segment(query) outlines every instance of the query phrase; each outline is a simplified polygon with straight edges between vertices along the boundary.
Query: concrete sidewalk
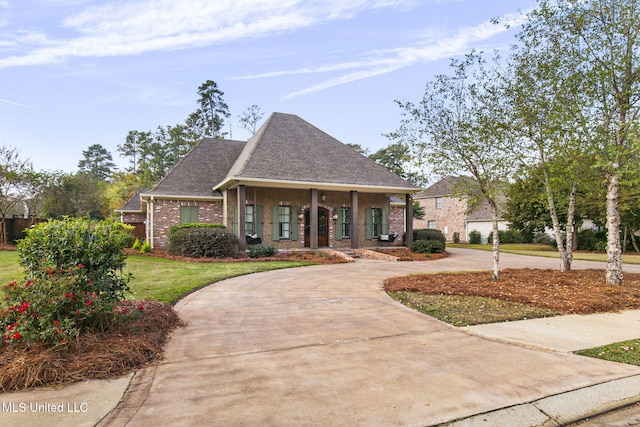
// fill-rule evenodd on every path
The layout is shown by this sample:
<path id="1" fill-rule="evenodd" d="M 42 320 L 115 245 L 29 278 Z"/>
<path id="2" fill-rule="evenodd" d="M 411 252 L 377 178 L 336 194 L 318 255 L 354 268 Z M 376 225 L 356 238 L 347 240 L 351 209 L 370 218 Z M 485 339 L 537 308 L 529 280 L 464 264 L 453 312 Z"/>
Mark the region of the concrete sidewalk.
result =
<path id="1" fill-rule="evenodd" d="M 188 296 L 175 307 L 189 326 L 176 331 L 166 348 L 164 360 L 157 366 L 139 371 L 129 386 L 129 378 L 96 382 L 79 395 L 77 389 L 87 383 L 37 391 L 3 394 L 3 410 L 12 408 L 4 402 L 80 403 L 102 392 L 103 402 L 124 401 L 99 425 L 118 426 L 176 425 L 338 425 L 436 425 L 454 422 L 458 425 L 558 425 L 640 399 L 640 368 L 576 356 L 549 344 L 530 342 L 515 345 L 481 331 L 457 329 L 413 311 L 390 299 L 380 288 L 383 278 L 410 273 L 490 269 L 491 253 L 454 249 L 447 259 L 423 263 L 399 263 L 361 260 L 357 263 L 275 271 L 225 280 Z M 93 425 L 109 412 L 90 403 L 84 413 L 25 413 L 4 411 L 0 415 L 1 425 Z M 501 267 L 557 268 L 557 260 L 502 254 Z M 602 268 L 594 263 L 574 263 L 575 268 Z M 555 342 L 566 344 L 566 338 L 558 333 Z M 625 272 L 639 269 L 625 266 Z M 594 346 L 586 340 L 583 348 Z M 540 323 L 542 331 L 550 326 Z"/>

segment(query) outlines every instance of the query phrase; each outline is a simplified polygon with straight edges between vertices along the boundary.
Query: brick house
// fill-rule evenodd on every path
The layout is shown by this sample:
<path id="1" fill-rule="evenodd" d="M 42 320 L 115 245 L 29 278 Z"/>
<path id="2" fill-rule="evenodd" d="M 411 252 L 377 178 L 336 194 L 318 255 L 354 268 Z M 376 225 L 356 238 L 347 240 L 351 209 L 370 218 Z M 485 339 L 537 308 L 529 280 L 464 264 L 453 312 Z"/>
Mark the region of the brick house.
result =
<path id="1" fill-rule="evenodd" d="M 154 247 L 166 247 L 169 227 L 182 223 L 221 223 L 240 237 L 240 250 L 244 249 L 247 236 L 256 235 L 265 243 L 272 243 L 277 249 L 316 248 L 354 248 L 383 245 L 386 236 L 395 233 L 401 234 L 412 226 L 412 194 L 419 189 L 295 115 L 274 112 L 248 142 L 204 137 L 153 189 L 138 194 L 139 207 L 132 201 L 119 210 L 123 221 L 145 219 L 147 240 Z"/>
<path id="2" fill-rule="evenodd" d="M 418 229 L 428 228 L 441 230 L 448 241 L 452 241 L 454 233 L 459 233 L 461 242 L 468 242 L 470 231 L 478 231 L 481 235 L 482 240 L 485 244 L 492 229 L 492 216 L 490 207 L 487 201 L 483 200 L 479 205 L 469 212 L 468 200 L 454 196 L 454 188 L 464 177 L 448 176 L 428 188 L 415 194 L 414 198 L 424 210 L 424 219 L 414 219 L 413 228 Z M 508 229 L 508 223 L 500 218 L 498 225 L 500 230 Z"/>

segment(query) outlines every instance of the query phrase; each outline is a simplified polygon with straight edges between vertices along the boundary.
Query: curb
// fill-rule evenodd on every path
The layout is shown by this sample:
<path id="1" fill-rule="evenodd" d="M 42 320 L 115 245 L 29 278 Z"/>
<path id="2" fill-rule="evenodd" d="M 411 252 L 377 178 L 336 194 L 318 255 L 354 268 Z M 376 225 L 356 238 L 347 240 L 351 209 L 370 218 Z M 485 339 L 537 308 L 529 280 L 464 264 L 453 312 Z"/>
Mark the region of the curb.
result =
<path id="1" fill-rule="evenodd" d="M 631 405 L 640 401 L 640 374 L 630 377 L 599 384 L 543 398 L 532 402 L 501 409 L 446 423 L 438 424 L 437 427 L 513 426 L 517 425 L 521 427 L 555 427 L 564 426 Z"/>

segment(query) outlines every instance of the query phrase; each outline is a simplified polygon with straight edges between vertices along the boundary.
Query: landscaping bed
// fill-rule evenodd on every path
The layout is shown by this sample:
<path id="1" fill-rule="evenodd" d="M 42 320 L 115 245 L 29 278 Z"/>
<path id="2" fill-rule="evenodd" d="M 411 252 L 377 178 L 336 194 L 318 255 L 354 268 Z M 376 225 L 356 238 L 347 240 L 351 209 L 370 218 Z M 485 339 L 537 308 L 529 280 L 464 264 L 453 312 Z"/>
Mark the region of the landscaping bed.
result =
<path id="1" fill-rule="evenodd" d="M 83 333 L 67 345 L 56 348 L 46 348 L 38 345 L 26 346 L 9 346 L 0 349 L 0 391 L 4 392 L 27 389 L 44 385 L 68 383 L 89 378 L 110 378 L 147 365 L 162 358 L 162 350 L 170 331 L 183 324 L 171 307 L 156 301 L 132 301 L 128 303 L 133 312 L 141 303 L 143 308 L 139 317 L 123 324 L 107 333 Z"/>
<path id="2" fill-rule="evenodd" d="M 384 289 L 388 292 L 412 292 L 436 295 L 482 297 L 530 305 L 551 310 L 559 314 L 585 314 L 601 312 L 613 312 L 628 309 L 640 309 L 640 274 L 625 273 L 623 286 L 610 286 L 605 284 L 605 272 L 601 270 L 577 270 L 563 273 L 557 270 L 527 269 L 506 269 L 501 271 L 501 278 L 497 281 L 491 281 L 491 272 L 476 272 L 416 275 L 386 279 Z"/>
<path id="3" fill-rule="evenodd" d="M 443 258 L 448 256 L 448 253 L 446 251 L 439 253 L 423 253 L 415 252 L 403 247 L 398 248 L 379 248 L 375 249 L 375 252 L 378 252 L 396 257 L 400 261 L 420 261 L 435 260 Z"/>
<path id="4" fill-rule="evenodd" d="M 168 259 L 187 262 L 213 263 L 228 262 L 256 262 L 279 261 L 290 261 L 307 262 L 315 264 L 327 264 L 346 263 L 348 261 L 341 257 L 329 252 L 317 251 L 302 251 L 280 252 L 273 256 L 269 257 L 250 258 L 247 253 L 240 253 L 233 257 L 211 258 L 207 257 L 193 258 L 169 254 L 166 250 L 156 249 L 141 255 L 138 251 L 127 249 L 124 251 L 129 255 L 137 255 Z"/>

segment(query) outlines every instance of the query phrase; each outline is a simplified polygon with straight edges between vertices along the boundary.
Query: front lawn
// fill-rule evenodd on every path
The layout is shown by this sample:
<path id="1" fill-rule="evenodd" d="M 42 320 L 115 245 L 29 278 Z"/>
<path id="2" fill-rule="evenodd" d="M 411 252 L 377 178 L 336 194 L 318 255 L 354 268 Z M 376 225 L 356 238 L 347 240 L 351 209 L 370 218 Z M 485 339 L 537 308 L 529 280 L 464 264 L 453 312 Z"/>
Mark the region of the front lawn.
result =
<path id="1" fill-rule="evenodd" d="M 617 362 L 640 366 L 640 339 L 636 339 L 634 340 L 617 343 L 591 349 L 579 351 L 575 354 Z"/>
<path id="2" fill-rule="evenodd" d="M 560 258 L 557 249 L 549 245 L 537 244 L 500 244 L 500 252 L 522 255 L 537 256 L 555 258 Z M 603 262 L 607 262 L 607 255 L 604 253 L 577 251 L 573 251 L 573 256 L 574 260 L 598 261 Z M 481 244 L 447 243 L 447 247 L 451 248 L 474 249 L 488 251 L 494 250 L 491 244 Z M 640 264 L 640 254 L 633 252 L 625 252 L 622 256 L 623 263 L 634 264 Z"/>
<path id="3" fill-rule="evenodd" d="M 172 305 L 184 296 L 207 285 L 232 277 L 264 271 L 309 265 L 309 262 L 297 261 L 241 262 L 191 262 L 144 256 L 128 256 L 125 271 L 133 274 L 133 279 L 129 284 L 131 293 L 127 299 L 138 300 L 155 300 Z M 0 287 L 12 282 L 22 280 L 22 269 L 18 262 L 17 251 L 0 251 Z"/>

